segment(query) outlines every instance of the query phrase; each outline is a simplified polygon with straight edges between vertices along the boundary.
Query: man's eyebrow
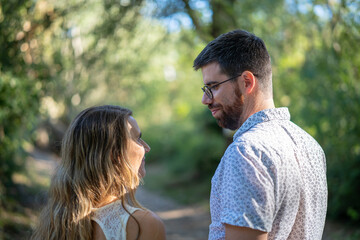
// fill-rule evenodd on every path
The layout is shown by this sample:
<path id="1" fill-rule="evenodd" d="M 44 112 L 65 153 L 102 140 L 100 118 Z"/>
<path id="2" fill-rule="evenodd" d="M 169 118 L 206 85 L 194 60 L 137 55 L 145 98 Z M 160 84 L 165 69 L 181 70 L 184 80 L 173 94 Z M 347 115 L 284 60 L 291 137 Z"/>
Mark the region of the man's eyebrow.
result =
<path id="1" fill-rule="evenodd" d="M 219 83 L 215 81 L 211 81 L 205 84 L 207 86 L 216 84 Z"/>

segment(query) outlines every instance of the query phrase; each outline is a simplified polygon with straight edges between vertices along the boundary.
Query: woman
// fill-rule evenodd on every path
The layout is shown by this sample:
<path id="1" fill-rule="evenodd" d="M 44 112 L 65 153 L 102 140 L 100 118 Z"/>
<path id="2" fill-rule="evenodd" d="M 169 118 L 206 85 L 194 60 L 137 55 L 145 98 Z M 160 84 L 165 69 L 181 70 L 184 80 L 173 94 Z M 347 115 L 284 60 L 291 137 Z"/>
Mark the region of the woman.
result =
<path id="1" fill-rule="evenodd" d="M 101 240 L 118 239 L 155 239 L 160 240 L 165 238 L 165 232 L 163 223 L 154 213 L 143 208 L 136 200 L 134 195 L 141 179 L 145 174 L 145 154 L 151 149 L 141 137 L 141 133 L 136 121 L 132 116 L 130 110 L 116 106 L 100 106 L 86 109 L 76 117 L 65 134 L 62 144 L 62 160 L 51 182 L 48 202 L 40 217 L 40 222 L 31 239 L 97 239 Z"/>

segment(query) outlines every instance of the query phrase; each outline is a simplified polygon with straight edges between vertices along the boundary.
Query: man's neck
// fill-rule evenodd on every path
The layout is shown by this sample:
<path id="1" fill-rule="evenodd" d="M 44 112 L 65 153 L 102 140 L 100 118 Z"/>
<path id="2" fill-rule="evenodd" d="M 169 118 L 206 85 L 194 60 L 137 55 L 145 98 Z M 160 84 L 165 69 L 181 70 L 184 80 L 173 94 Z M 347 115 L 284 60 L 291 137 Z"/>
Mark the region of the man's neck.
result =
<path id="1" fill-rule="evenodd" d="M 267 109 L 275 108 L 275 106 L 274 102 L 272 98 L 257 98 L 259 99 L 254 99 L 247 102 L 244 106 L 243 112 L 240 118 L 240 127 L 249 117 L 257 112 Z"/>

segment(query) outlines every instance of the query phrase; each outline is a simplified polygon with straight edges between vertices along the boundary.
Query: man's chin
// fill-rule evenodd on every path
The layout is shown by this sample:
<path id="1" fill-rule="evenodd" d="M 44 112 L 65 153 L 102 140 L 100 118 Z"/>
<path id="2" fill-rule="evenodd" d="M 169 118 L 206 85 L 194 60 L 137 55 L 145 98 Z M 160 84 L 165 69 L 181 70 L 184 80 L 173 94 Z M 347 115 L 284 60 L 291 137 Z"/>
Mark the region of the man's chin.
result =
<path id="1" fill-rule="evenodd" d="M 217 121 L 218 126 L 222 128 L 226 128 L 226 127 L 223 121 L 220 120 L 222 119 L 216 119 Z"/>
<path id="2" fill-rule="evenodd" d="M 222 119 L 217 119 L 217 121 L 218 125 L 222 128 L 230 129 L 231 130 L 235 130 L 239 128 L 238 124 L 234 123 L 233 124 L 231 123 L 226 122 L 222 121 L 220 120 Z"/>

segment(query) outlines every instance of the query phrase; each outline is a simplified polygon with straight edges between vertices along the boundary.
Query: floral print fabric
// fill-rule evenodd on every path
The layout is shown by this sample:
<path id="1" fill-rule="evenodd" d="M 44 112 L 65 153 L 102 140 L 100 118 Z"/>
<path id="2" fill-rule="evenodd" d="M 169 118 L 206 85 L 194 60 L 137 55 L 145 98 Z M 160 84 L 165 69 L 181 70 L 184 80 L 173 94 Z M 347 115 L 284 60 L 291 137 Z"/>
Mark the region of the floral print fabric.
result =
<path id="1" fill-rule="evenodd" d="M 235 134 L 233 143 L 227 149 L 212 179 L 212 185 L 210 201 L 211 216 L 212 222 L 210 226 L 209 239 L 225 239 L 225 224 L 246 227 L 267 232 L 269 240 L 298 239 L 321 240 L 326 217 L 327 203 L 326 161 L 323 150 L 313 138 L 299 127 L 290 121 L 290 114 L 287 108 L 267 109 L 256 113 L 250 117 L 246 121 Z"/>

